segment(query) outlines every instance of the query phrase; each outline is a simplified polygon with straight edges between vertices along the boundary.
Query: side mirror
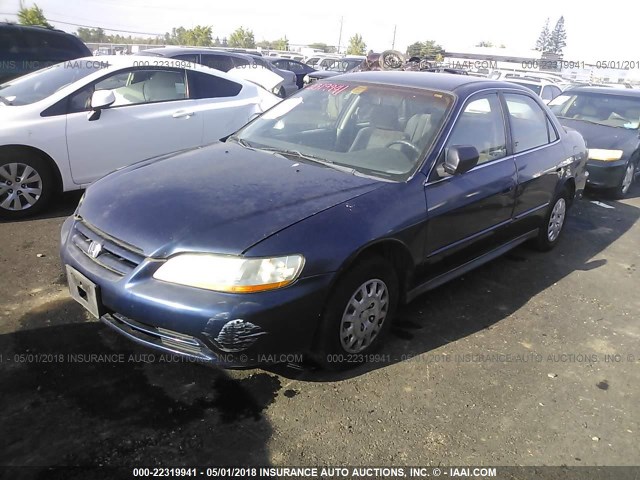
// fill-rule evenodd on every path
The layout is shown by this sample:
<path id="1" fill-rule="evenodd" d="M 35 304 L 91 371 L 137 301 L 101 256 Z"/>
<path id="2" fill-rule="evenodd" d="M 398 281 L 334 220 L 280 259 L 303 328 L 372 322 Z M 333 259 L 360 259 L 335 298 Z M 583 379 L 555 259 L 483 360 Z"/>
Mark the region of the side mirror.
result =
<path id="1" fill-rule="evenodd" d="M 476 148 L 476 147 L 468 145 L 456 145 L 446 149 L 445 156 L 444 169 L 446 173 L 453 175 L 465 173 L 477 165 L 479 158 L 479 153 Z"/>
<path id="2" fill-rule="evenodd" d="M 116 100 L 114 93 L 110 90 L 98 90 L 93 93 L 91 99 L 91 106 L 92 110 L 89 114 L 88 119 L 90 121 L 96 120 L 100 118 L 101 110 L 108 107 L 113 104 Z"/>

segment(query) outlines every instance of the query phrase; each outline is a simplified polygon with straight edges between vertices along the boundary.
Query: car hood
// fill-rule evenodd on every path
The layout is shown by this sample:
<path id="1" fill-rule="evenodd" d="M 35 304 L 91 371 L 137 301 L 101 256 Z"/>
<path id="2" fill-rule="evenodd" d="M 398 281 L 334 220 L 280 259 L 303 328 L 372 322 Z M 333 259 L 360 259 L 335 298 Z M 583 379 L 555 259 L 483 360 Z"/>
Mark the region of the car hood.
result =
<path id="1" fill-rule="evenodd" d="M 620 149 L 625 151 L 625 154 L 631 154 L 638 146 L 639 141 L 638 134 L 638 130 L 627 129 L 595 124 L 590 122 L 579 120 L 564 118 L 558 118 L 563 126 L 571 128 L 579 132 L 585 140 L 588 148 L 609 149 Z"/>
<path id="2" fill-rule="evenodd" d="M 218 143 L 209 146 L 142 162 L 115 172 L 92 185 L 88 190 L 78 213 L 85 221 L 112 237 L 141 249 L 146 256 L 162 258 L 180 251 L 195 251 L 240 254 L 260 241 L 301 220 L 366 193 L 385 184 L 374 179 L 359 177 L 319 165 L 293 161 L 281 156 L 245 148 L 236 144 Z"/>

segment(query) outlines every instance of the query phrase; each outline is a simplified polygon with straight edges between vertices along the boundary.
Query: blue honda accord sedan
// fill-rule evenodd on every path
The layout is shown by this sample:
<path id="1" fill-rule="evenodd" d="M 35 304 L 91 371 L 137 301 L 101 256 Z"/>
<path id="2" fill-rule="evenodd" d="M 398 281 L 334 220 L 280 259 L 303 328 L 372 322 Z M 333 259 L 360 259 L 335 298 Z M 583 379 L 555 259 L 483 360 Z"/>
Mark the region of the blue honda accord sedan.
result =
<path id="1" fill-rule="evenodd" d="M 213 145 L 148 160 L 117 171 L 92 185 L 62 229 L 61 252 L 72 296 L 105 324 L 133 340 L 158 349 L 227 367 L 245 367 L 289 353 L 305 353 L 327 368 L 340 368 L 364 360 L 383 342 L 399 305 L 528 241 L 547 251 L 560 240 L 567 210 L 585 187 L 587 150 L 579 133 L 562 127 L 540 99 L 524 87 L 465 76 L 411 72 L 361 72 L 314 83 L 260 116 L 235 134 Z"/>

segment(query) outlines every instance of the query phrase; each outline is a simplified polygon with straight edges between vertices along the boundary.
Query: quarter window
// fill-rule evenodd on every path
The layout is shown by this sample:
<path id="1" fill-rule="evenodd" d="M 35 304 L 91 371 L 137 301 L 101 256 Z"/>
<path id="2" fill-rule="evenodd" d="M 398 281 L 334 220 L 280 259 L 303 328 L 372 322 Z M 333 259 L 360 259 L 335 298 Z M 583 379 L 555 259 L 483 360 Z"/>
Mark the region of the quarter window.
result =
<path id="1" fill-rule="evenodd" d="M 511 94 L 504 94 L 506 102 L 511 126 L 514 149 L 514 153 L 518 153 L 550 143 L 549 121 L 545 113 L 535 100 L 525 95 Z"/>
<path id="2" fill-rule="evenodd" d="M 237 95 L 242 89 L 242 85 L 232 81 L 216 76 L 194 71 L 188 71 L 189 78 L 191 97 L 198 99 L 209 98 L 232 97 Z"/>
<path id="3" fill-rule="evenodd" d="M 496 94 L 491 94 L 474 99 L 467 105 L 457 121 L 447 143 L 447 147 L 458 145 L 468 145 L 475 146 L 479 153 L 479 164 L 501 158 L 506 156 L 506 139 L 503 116 L 500 102 Z"/>

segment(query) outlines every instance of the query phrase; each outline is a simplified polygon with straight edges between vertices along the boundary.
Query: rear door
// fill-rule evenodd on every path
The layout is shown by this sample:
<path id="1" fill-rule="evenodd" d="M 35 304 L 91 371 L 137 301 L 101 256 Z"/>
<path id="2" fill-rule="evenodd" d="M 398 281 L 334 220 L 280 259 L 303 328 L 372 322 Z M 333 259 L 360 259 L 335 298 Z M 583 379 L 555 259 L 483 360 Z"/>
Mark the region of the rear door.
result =
<path id="1" fill-rule="evenodd" d="M 70 97 L 68 109 L 66 134 L 69 157 L 73 180 L 78 184 L 89 183 L 120 167 L 155 156 L 201 145 L 203 134 L 203 115 L 198 115 L 194 110 L 194 101 L 187 97 L 186 74 L 185 69 L 142 67 L 128 69 L 107 75 L 100 80 L 84 88 Z M 112 90 L 116 97 L 116 103 L 102 111 L 99 119 L 92 121 L 88 120 L 90 99 L 94 90 Z"/>
<path id="2" fill-rule="evenodd" d="M 465 262 L 492 248 L 508 238 L 508 228 L 513 210 L 516 180 L 515 161 L 508 150 L 506 123 L 498 93 L 476 94 L 469 100 L 454 125 L 436 165 L 429 177 L 425 190 L 429 218 L 425 253 L 427 263 L 440 265 L 446 270 Z M 455 145 L 474 145 L 480 154 L 478 165 L 466 173 L 452 176 L 445 173 L 442 166 L 446 149 Z M 435 274 L 440 273 L 436 267 L 430 270 Z"/>
<path id="3" fill-rule="evenodd" d="M 555 193 L 559 177 L 558 172 L 565 157 L 565 152 L 558 133 L 544 110 L 532 96 L 518 93 L 505 93 L 503 97 L 510 126 L 518 178 L 518 184 L 513 215 L 517 222 L 516 227 L 520 232 L 537 227 Z"/>

